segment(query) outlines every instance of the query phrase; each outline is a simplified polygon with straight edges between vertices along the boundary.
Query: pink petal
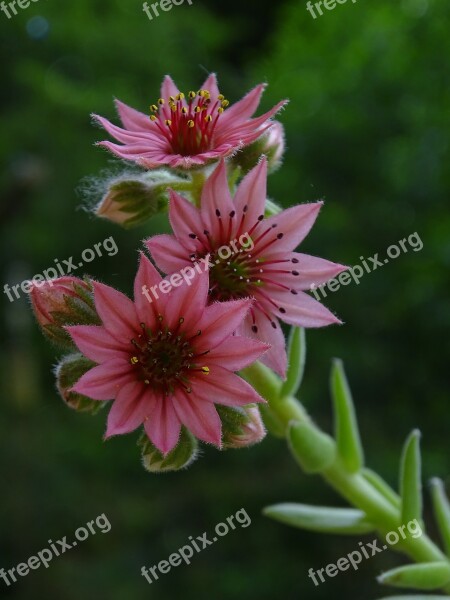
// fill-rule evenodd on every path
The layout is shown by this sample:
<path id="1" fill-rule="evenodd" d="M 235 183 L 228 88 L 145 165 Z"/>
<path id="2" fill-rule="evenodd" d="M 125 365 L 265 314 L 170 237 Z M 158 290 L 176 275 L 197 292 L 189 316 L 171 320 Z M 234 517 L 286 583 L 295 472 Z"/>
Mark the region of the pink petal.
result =
<path id="1" fill-rule="evenodd" d="M 341 324 L 340 320 L 324 306 L 319 302 L 304 292 L 300 291 L 295 295 L 281 291 L 271 291 L 270 296 L 278 305 L 282 309 L 274 310 L 275 314 L 286 323 L 307 328 L 313 328 L 326 326 L 332 324 Z"/>
<path id="2" fill-rule="evenodd" d="M 144 424 L 145 430 L 152 443 L 166 456 L 178 443 L 181 427 L 180 421 L 174 409 L 172 401 L 170 398 L 159 397 L 155 399 L 154 405 L 148 419 Z"/>
<path id="3" fill-rule="evenodd" d="M 287 260 L 290 262 L 272 264 L 268 264 L 266 267 L 262 264 L 264 271 L 262 278 L 267 281 L 271 280 L 296 290 L 310 290 L 312 285 L 318 286 L 326 282 L 335 277 L 340 273 L 348 269 L 348 267 L 320 258 L 305 254 L 293 252 L 287 255 L 284 253 L 275 253 L 266 255 L 265 259 L 269 261 Z M 269 283 L 268 288 L 273 288 Z"/>
<path id="4" fill-rule="evenodd" d="M 286 375 L 287 364 L 286 341 L 280 325 L 277 319 L 271 315 L 270 319 L 260 310 L 255 306 L 247 316 L 243 324 L 238 330 L 238 334 L 258 340 L 270 345 L 271 347 L 260 359 L 261 362 L 273 370 L 284 379 Z M 255 332 L 254 327 L 257 328 Z"/>
<path id="5" fill-rule="evenodd" d="M 225 161 L 222 160 L 211 176 L 207 180 L 203 189 L 201 201 L 201 212 L 203 221 L 205 228 L 209 231 L 211 236 L 216 242 L 225 244 L 230 242 L 231 229 L 229 229 L 230 218 L 230 214 L 235 212 L 235 206 L 231 197 L 227 177 L 227 169 Z"/>
<path id="6" fill-rule="evenodd" d="M 80 378 L 78 382 L 73 387 L 71 391 L 73 391 L 93 399 L 107 401 L 115 398 L 123 387 L 132 381 L 133 375 L 129 364 L 124 358 L 120 359 L 116 358 L 105 363 L 92 368 Z"/>
<path id="7" fill-rule="evenodd" d="M 103 117 L 97 115 L 93 115 L 94 120 L 100 124 L 107 132 L 119 141 L 127 145 L 138 144 L 142 144 L 144 149 L 150 150 L 155 148 L 164 149 L 167 143 L 160 135 L 156 135 L 150 131 L 150 127 L 151 121 L 148 122 L 145 128 L 137 131 L 131 131 L 118 127 Z"/>
<path id="8" fill-rule="evenodd" d="M 246 229 L 250 228 L 257 220 L 260 215 L 264 215 L 267 192 L 267 159 L 264 157 L 255 168 L 250 171 L 241 182 L 238 188 L 234 199 L 237 215 L 237 223 L 240 224 L 242 215 L 244 215 L 244 220 L 240 228 L 238 233 L 246 233 Z"/>
<path id="9" fill-rule="evenodd" d="M 131 130 L 138 131 L 147 129 L 149 124 L 149 116 L 136 110 L 124 103 L 117 99 L 115 99 L 115 104 L 120 118 L 125 128 Z"/>
<path id="10" fill-rule="evenodd" d="M 198 326 L 201 333 L 196 339 L 195 346 L 198 352 L 214 349 L 226 339 L 233 334 L 242 322 L 249 309 L 252 304 L 252 299 L 245 299 L 225 302 L 215 303 L 206 308 L 204 312 L 203 317 Z"/>
<path id="11" fill-rule="evenodd" d="M 158 268 L 165 273 L 170 274 L 178 271 L 187 266 L 191 266 L 192 262 L 188 258 L 188 250 L 172 235 L 168 235 L 164 234 L 155 236 L 150 238 L 144 242 Z"/>
<path id="12" fill-rule="evenodd" d="M 140 253 L 140 261 L 138 270 L 134 284 L 134 296 L 137 316 L 140 322 L 144 323 L 151 328 L 155 325 L 155 315 L 160 313 L 164 304 L 161 300 L 158 300 L 156 296 L 151 292 L 151 288 L 157 286 L 161 283 L 162 278 L 149 259 L 142 253 Z"/>
<path id="13" fill-rule="evenodd" d="M 222 126 L 228 125 L 236 120 L 240 121 L 244 121 L 253 115 L 259 105 L 263 93 L 266 86 L 266 84 L 259 84 L 248 93 L 240 100 L 227 109 L 219 120 L 222 124 Z"/>
<path id="14" fill-rule="evenodd" d="M 263 223 L 266 230 L 275 225 L 272 238 L 278 240 L 270 246 L 270 252 L 290 252 L 299 245 L 310 231 L 317 217 L 323 202 L 317 202 L 295 206 L 282 211 L 282 212 L 267 219 Z M 266 236 L 258 247 L 263 248 L 270 238 Z M 259 250 L 257 245 L 253 254 L 258 256 L 261 251 L 263 255 L 265 250 Z M 282 235 L 281 239 L 276 238 Z"/>
<path id="15" fill-rule="evenodd" d="M 283 100 L 277 104 L 271 109 L 262 115 L 258 117 L 248 120 L 242 123 L 237 120 L 233 122 L 228 121 L 226 122 L 219 119 L 216 131 L 216 142 L 219 144 L 226 140 L 226 138 L 237 134 L 246 141 L 250 139 L 255 140 L 263 133 L 266 128 L 271 126 L 269 119 L 276 115 L 287 103 L 287 100 Z M 263 126 L 268 126 L 264 128 Z"/>
<path id="16" fill-rule="evenodd" d="M 217 365 L 213 365 L 210 369 L 210 373 L 207 375 L 202 374 L 193 378 L 192 383 L 193 394 L 204 401 L 229 406 L 242 406 L 259 402 L 265 403 L 265 400 L 245 381 L 233 373 Z"/>
<path id="17" fill-rule="evenodd" d="M 146 416 L 151 410 L 151 404 L 153 399 L 147 396 L 148 392 L 141 382 L 132 382 L 123 387 L 119 392 L 116 399 L 113 404 L 108 416 L 107 430 L 105 435 L 105 439 L 115 435 L 125 434 L 134 431 L 143 423 Z"/>
<path id="18" fill-rule="evenodd" d="M 165 103 L 162 109 L 166 119 L 171 117 L 171 113 L 169 103 L 169 96 L 177 96 L 180 92 L 178 88 L 172 78 L 168 75 L 166 75 L 163 81 L 161 88 L 161 98 L 165 100 Z"/>
<path id="19" fill-rule="evenodd" d="M 104 326 L 112 336 L 121 342 L 127 340 L 131 340 L 134 336 L 137 326 L 137 316 L 133 302 L 123 294 L 109 286 L 97 282 L 93 282 L 96 309 L 102 321 Z"/>
<path id="20" fill-rule="evenodd" d="M 178 417 L 182 423 L 194 436 L 203 441 L 214 444 L 219 447 L 221 446 L 221 421 L 213 403 L 207 402 L 196 397 L 192 394 L 188 394 L 178 390 L 172 398 L 174 407 Z"/>
<path id="21" fill-rule="evenodd" d="M 206 240 L 203 231 L 199 210 L 194 207 L 190 202 L 180 195 L 171 190 L 170 192 L 169 213 L 170 222 L 175 235 L 179 242 L 187 249 L 192 252 L 202 249 Z M 197 239 L 191 237 L 197 235 Z"/>
<path id="22" fill-rule="evenodd" d="M 77 326 L 70 326 L 66 327 L 73 340 L 82 354 L 91 360 L 97 363 L 103 363 L 112 359 L 119 358 L 125 353 L 124 346 L 117 341 L 104 327 L 98 326 L 88 326 L 81 325 Z"/>
<path id="23" fill-rule="evenodd" d="M 222 367 L 231 371 L 239 371 L 259 359 L 266 352 L 270 349 L 269 345 L 265 344 L 258 340 L 254 340 L 246 337 L 238 336 L 231 336 L 208 354 L 205 358 L 207 365 L 217 365 Z"/>
<path id="24" fill-rule="evenodd" d="M 216 74 L 212 73 L 208 77 L 203 84 L 201 88 L 202 89 L 209 91 L 211 96 L 211 101 L 214 102 L 216 101 L 218 95 L 220 94 L 217 83 L 217 79 Z"/>
<path id="25" fill-rule="evenodd" d="M 204 265 L 201 265 L 201 271 L 200 273 L 192 267 L 193 279 L 183 281 L 181 285 L 173 289 L 165 307 L 166 322 L 169 329 L 176 327 L 182 317 L 183 320 L 182 327 L 182 331 L 191 331 L 198 330 L 198 324 L 204 312 L 208 296 L 209 284 L 209 270 L 204 271 Z"/>

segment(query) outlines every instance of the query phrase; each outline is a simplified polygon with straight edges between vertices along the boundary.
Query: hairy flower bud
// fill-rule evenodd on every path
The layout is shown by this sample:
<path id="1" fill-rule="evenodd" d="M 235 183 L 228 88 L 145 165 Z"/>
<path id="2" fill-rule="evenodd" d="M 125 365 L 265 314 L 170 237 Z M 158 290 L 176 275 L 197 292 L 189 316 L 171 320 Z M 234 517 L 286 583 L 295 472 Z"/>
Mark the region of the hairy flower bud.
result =
<path id="1" fill-rule="evenodd" d="M 33 310 L 37 320 L 43 332 L 51 341 L 69 348 L 74 347 L 70 337 L 63 327 L 72 324 L 97 324 L 99 320 L 94 305 L 91 285 L 87 282 L 75 277 L 68 276 L 39 283 L 35 282 L 30 292 L 30 297 Z"/>
<path id="2" fill-rule="evenodd" d="M 78 353 L 70 355 L 64 357 L 57 366 L 55 370 L 57 388 L 64 402 L 71 408 L 79 412 L 88 412 L 92 414 L 97 414 L 104 405 L 104 402 L 93 400 L 71 390 L 73 386 L 79 379 L 83 375 L 92 368 L 96 364 Z"/>
<path id="3" fill-rule="evenodd" d="M 239 151 L 231 160 L 232 164 L 241 168 L 243 175 L 247 173 L 257 165 L 262 155 L 267 157 L 269 173 L 275 171 L 281 164 L 285 148 L 285 137 L 283 125 L 279 121 L 274 121 L 270 129 L 253 143 Z"/>
<path id="4" fill-rule="evenodd" d="M 217 408 L 222 421 L 223 433 L 222 443 L 224 448 L 228 449 L 235 448 L 233 449 L 248 447 L 260 442 L 265 437 L 266 432 L 258 407 L 252 405 L 244 408 L 237 407 L 231 408 L 221 406 Z"/>
<path id="5" fill-rule="evenodd" d="M 168 194 L 167 189 L 183 180 L 163 170 L 153 172 L 151 176 L 145 175 L 132 177 L 126 176 L 115 179 L 107 183 L 106 190 L 100 203 L 96 206 L 94 211 L 97 216 L 107 219 L 126 228 L 134 227 L 142 224 L 153 216 L 162 212 L 167 209 Z"/>
<path id="6" fill-rule="evenodd" d="M 197 457 L 198 453 L 198 443 L 196 439 L 184 426 L 181 431 L 179 440 L 174 449 L 164 456 L 151 442 L 144 432 L 137 444 L 141 447 L 143 465 L 146 470 L 152 473 L 160 473 L 180 470 L 186 468 L 191 465 Z"/>

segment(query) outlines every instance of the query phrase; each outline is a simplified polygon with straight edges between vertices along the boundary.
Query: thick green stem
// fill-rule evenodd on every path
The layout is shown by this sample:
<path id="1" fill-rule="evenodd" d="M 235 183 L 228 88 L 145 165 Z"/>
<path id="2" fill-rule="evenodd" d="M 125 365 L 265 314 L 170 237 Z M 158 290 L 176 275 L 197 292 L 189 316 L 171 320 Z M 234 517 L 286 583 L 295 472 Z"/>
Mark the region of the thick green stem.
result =
<path id="1" fill-rule="evenodd" d="M 197 207 L 200 207 L 202 191 L 206 180 L 206 177 L 203 171 L 199 170 L 200 171 L 192 171 L 192 175 L 191 192 L 194 202 Z"/>
<path id="2" fill-rule="evenodd" d="M 388 533 L 397 529 L 407 523 L 401 523 L 400 509 L 360 472 L 354 473 L 349 473 L 338 456 L 333 464 L 321 473 L 326 482 L 352 505 L 366 513 L 369 519 L 373 522 L 382 538 Z M 311 419 L 302 405 L 296 398 L 290 397 L 284 398 L 280 396 L 281 382 L 277 376 L 269 369 L 259 363 L 255 364 L 244 370 L 242 374 L 268 402 L 268 409 L 280 424 L 286 436 L 290 421 L 294 421 L 312 424 Z M 417 562 L 431 562 L 448 560 L 444 554 L 425 533 L 417 538 L 408 537 L 404 540 L 400 540 L 394 549 L 405 553 Z M 450 593 L 450 587 L 444 590 Z"/>

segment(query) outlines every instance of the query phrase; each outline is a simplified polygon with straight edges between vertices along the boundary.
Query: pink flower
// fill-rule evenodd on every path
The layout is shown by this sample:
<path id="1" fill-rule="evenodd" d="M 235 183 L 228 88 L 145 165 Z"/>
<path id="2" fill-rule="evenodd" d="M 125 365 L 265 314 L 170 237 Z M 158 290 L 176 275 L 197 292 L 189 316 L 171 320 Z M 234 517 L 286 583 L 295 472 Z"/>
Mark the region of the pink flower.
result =
<path id="1" fill-rule="evenodd" d="M 56 313 L 60 314 L 69 311 L 67 304 L 66 298 L 71 298 L 76 299 L 80 303 L 84 303 L 85 299 L 80 297 L 80 291 L 90 292 L 88 284 L 84 281 L 76 277 L 69 276 L 65 276 L 51 280 L 46 280 L 41 282 L 33 281 L 33 285 L 30 291 L 30 297 L 33 309 L 36 316 L 37 320 L 41 327 L 55 324 L 55 320 L 52 313 Z"/>
<path id="2" fill-rule="evenodd" d="M 142 167 L 152 169 L 166 165 L 175 168 L 189 169 L 230 155 L 240 148 L 253 142 L 272 126 L 270 118 L 276 114 L 287 101 L 280 102 L 268 112 L 257 118 L 251 118 L 259 104 L 265 85 L 261 84 L 256 87 L 241 100 L 227 109 L 229 103 L 219 91 L 215 74 L 210 74 L 199 92 L 191 92 L 186 96 L 179 91 L 169 75 L 164 78 L 159 101 L 150 107 L 152 113 L 149 117 L 116 100 L 116 106 L 124 128 L 117 127 L 104 118 L 93 114 L 94 118 L 105 130 L 123 145 L 103 141 L 98 143 L 120 158 L 138 163 Z"/>
<path id="3" fill-rule="evenodd" d="M 93 282 L 96 309 L 102 321 L 102 326 L 71 326 L 67 329 L 78 348 L 86 357 L 98 364 L 79 379 L 72 390 L 95 400 L 114 400 L 108 419 L 106 437 L 131 432 L 143 424 L 150 440 L 163 454 L 167 454 L 176 446 L 182 424 L 200 440 L 221 446 L 221 421 L 214 405 L 240 406 L 263 401 L 253 388 L 233 373 L 256 360 L 267 348 L 265 344 L 241 337 L 231 337 L 239 326 L 252 303 L 247 299 L 216 304 L 206 307 L 209 282 L 208 271 L 197 275 L 189 284 L 183 283 L 165 295 L 161 294 L 150 303 L 143 293 L 149 287 L 160 285 L 161 277 L 148 259 L 142 255 L 134 287 L 134 302 L 121 293 L 101 283 Z"/>
<path id="4" fill-rule="evenodd" d="M 260 339 L 273 347 L 260 359 L 284 378 L 287 364 L 285 341 L 278 319 L 297 326 L 318 327 L 340 322 L 331 312 L 304 291 L 321 284 L 343 271 L 346 267 L 315 257 L 293 251 L 310 231 L 321 207 L 321 202 L 297 205 L 265 220 L 267 160 L 263 159 L 242 181 L 233 200 L 228 187 L 225 162 L 221 163 L 204 185 L 200 211 L 176 192 L 171 192 L 169 214 L 174 236 L 162 235 L 151 238 L 146 243 L 158 267 L 167 273 L 171 273 L 209 254 L 212 262 L 210 300 L 232 300 L 253 297 L 255 301 L 243 323 L 238 330 L 238 334 Z M 233 240 L 237 249 L 230 257 Z M 225 253 L 222 247 L 229 247 Z"/>

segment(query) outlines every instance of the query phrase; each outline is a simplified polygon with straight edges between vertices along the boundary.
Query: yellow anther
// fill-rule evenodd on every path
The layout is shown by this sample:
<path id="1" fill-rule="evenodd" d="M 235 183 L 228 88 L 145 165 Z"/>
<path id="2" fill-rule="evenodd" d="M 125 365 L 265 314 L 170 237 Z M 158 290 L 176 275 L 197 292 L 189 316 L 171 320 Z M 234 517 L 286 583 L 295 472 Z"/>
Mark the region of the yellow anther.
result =
<path id="1" fill-rule="evenodd" d="M 162 98 L 161 97 L 158 101 L 158 104 L 161 105 L 161 106 L 165 104 L 165 100 Z"/>
<path id="2" fill-rule="evenodd" d="M 147 385 L 151 384 L 150 383 L 150 381 L 146 379 L 145 381 L 144 379 L 144 383 Z"/>
<path id="3" fill-rule="evenodd" d="M 188 112 L 188 109 L 185 107 L 182 108 L 182 113 L 185 114 L 189 113 Z"/>
<path id="4" fill-rule="evenodd" d="M 210 96 L 210 92 L 207 90 L 205 90 L 203 89 L 199 91 L 199 95 L 204 98 L 209 98 Z"/>
<path id="5" fill-rule="evenodd" d="M 225 99 L 224 95 L 220 94 L 219 94 L 217 98 L 219 101 L 223 101 Z"/>
<path id="6" fill-rule="evenodd" d="M 196 114 L 200 113 L 202 109 L 200 108 L 202 107 L 196 106 L 194 110 L 194 111 Z"/>
<path id="7" fill-rule="evenodd" d="M 223 107 L 219 107 L 218 109 L 218 113 L 221 114 L 223 113 L 225 109 Z"/>
<path id="8" fill-rule="evenodd" d="M 134 356 L 135 357 L 132 357 L 130 361 L 133 365 L 138 363 L 139 361 L 138 357 Z"/>
<path id="9" fill-rule="evenodd" d="M 170 108 L 172 112 L 176 112 L 177 110 L 177 108 L 175 104 L 171 104 L 170 107 Z"/>
<path id="10" fill-rule="evenodd" d="M 205 366 L 203 366 L 202 368 L 201 366 L 201 371 L 206 375 L 207 375 L 211 372 L 210 371 L 209 367 Z"/>
<path id="11" fill-rule="evenodd" d="M 173 96 L 169 96 L 169 101 L 173 103 L 174 101 L 175 103 L 175 97 Z"/>
<path id="12" fill-rule="evenodd" d="M 191 100 L 195 98 L 197 94 L 196 93 L 195 91 L 190 91 L 188 95 Z"/>
<path id="13" fill-rule="evenodd" d="M 185 320 L 182 316 L 179 320 L 179 324 L 183 324 Z"/>
<path id="14" fill-rule="evenodd" d="M 208 123 L 212 121 L 212 117 L 211 115 L 207 115 L 205 118 L 205 121 L 208 122 Z"/>
<path id="15" fill-rule="evenodd" d="M 166 119 L 165 122 L 166 125 L 170 127 L 172 125 L 172 121 L 170 119 Z"/>
<path id="16" fill-rule="evenodd" d="M 223 100 L 221 105 L 222 105 L 223 108 L 225 108 L 229 106 L 229 104 L 230 104 L 228 100 Z"/>
<path id="17" fill-rule="evenodd" d="M 176 97 L 178 101 L 180 101 L 184 99 L 185 98 L 185 94 L 180 92 Z"/>
<path id="18" fill-rule="evenodd" d="M 150 118 L 152 121 L 156 121 L 157 119 L 158 118 L 154 115 L 151 115 Z"/>
<path id="19" fill-rule="evenodd" d="M 193 128 L 195 125 L 195 123 L 192 119 L 187 122 L 189 128 Z"/>
<path id="20" fill-rule="evenodd" d="M 157 112 L 158 110 L 158 106 L 154 104 L 150 106 L 150 110 L 153 112 Z"/>

